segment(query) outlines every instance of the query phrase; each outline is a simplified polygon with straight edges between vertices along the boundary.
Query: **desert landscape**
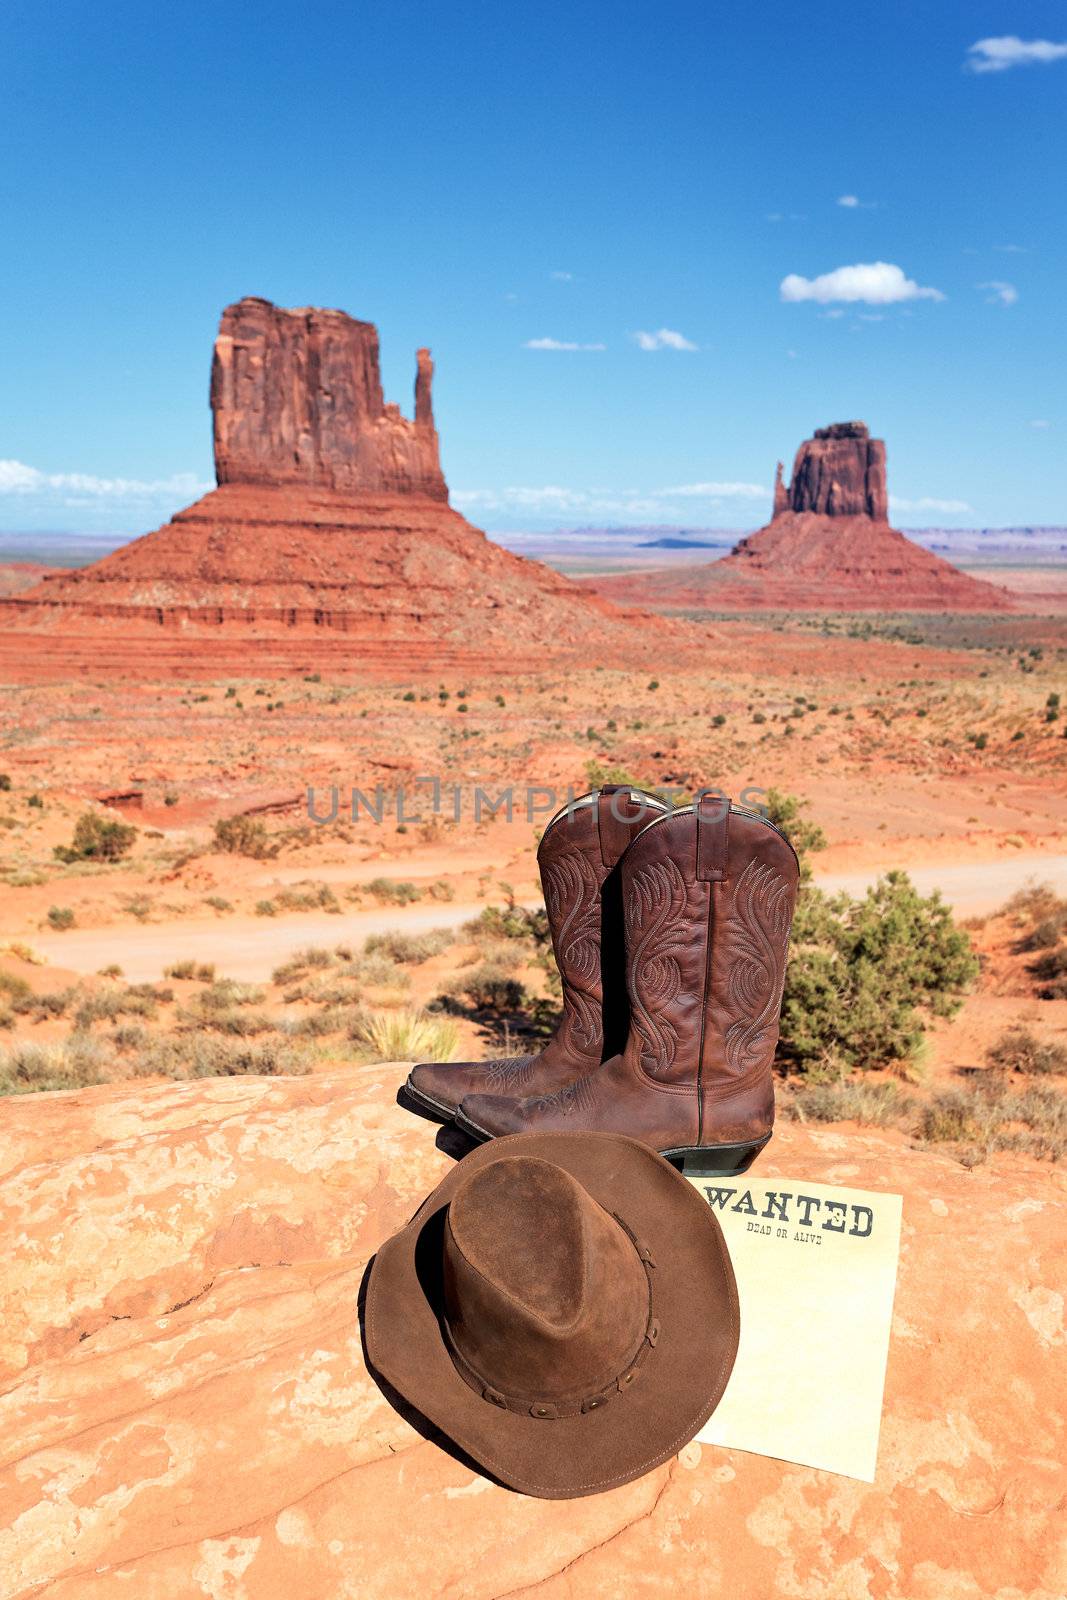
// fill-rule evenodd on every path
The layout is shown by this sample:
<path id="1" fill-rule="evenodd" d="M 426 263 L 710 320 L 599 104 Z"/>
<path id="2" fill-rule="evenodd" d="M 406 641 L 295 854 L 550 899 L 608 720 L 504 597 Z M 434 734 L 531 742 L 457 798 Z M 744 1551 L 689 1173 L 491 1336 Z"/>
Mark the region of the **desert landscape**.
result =
<path id="1" fill-rule="evenodd" d="M 1035 374 L 1050 337 L 1024 321 L 1048 261 L 1018 217 L 999 244 L 972 220 L 941 256 L 918 245 L 957 226 L 943 200 L 913 235 L 914 277 L 884 253 L 918 213 L 915 192 L 891 194 L 880 151 L 844 161 L 873 110 L 868 65 L 900 45 L 869 18 L 858 57 L 852 15 L 778 26 L 773 75 L 765 23 L 698 24 L 728 93 L 669 100 L 644 80 L 667 35 L 608 13 L 526 20 L 538 73 L 484 19 L 449 22 L 423 59 L 393 17 L 336 19 L 329 46 L 231 16 L 245 59 L 218 51 L 219 102 L 201 100 L 202 38 L 171 82 L 164 29 L 130 79 L 154 89 L 135 114 L 117 80 L 100 97 L 125 131 L 111 170 L 153 169 L 139 202 L 122 191 L 96 257 L 91 222 L 38 247 L 12 301 L 17 404 L 0 462 L 0 1600 L 356 1600 L 615 1600 L 664 1590 L 826 1600 L 1062 1600 L 1064 1232 L 1067 1108 L 1067 526 L 1045 455 L 1063 420 Z M 551 1039 L 572 997 L 539 843 L 560 807 L 614 789 L 648 791 L 671 809 L 711 790 L 772 823 L 792 878 L 777 890 L 780 1032 L 760 1068 L 777 1114 L 772 1142 L 705 1129 L 706 1017 L 698 1041 L 699 1149 L 645 1140 L 692 1176 L 700 1153 L 746 1150 L 760 1176 L 904 1197 L 875 1479 L 693 1440 L 631 1482 L 570 1500 L 516 1492 L 395 1391 L 367 1355 L 367 1293 L 376 1258 L 474 1143 L 404 1085 L 413 1063 L 490 1062 L 504 1081 Z M 768 125 L 775 172 L 806 157 L 803 199 L 730 195 L 739 88 Z M 1006 37 L 970 45 L 958 96 L 1057 71 L 1067 43 Z M 985 146 L 959 97 L 916 186 L 964 200 L 951 151 Z M 713 968 L 744 919 L 709 887 L 706 914 L 687 931 L 710 1015 Z M 212 484 L 172 374 L 208 365 Z M 724 887 L 730 812 L 717 834 L 694 816 L 696 879 Z M 623 1221 L 639 1256 L 641 1356 L 658 1341 L 652 1253 Z M 584 257 L 570 201 L 587 166 L 593 207 L 612 196 Z M 574 55 L 580 138 L 546 86 Z M 602 1393 L 580 1388 L 580 1416 L 638 1375 L 633 1352 Z M 776 305 L 748 297 L 770 258 L 780 262 Z M 612 870 L 602 797 L 595 811 L 595 873 Z M 853 264 L 826 270 L 809 241 L 821 229 Z M 61 82 L 63 117 L 93 98 L 81 74 Z M 757 947 L 745 1005 L 758 1012 L 769 958 Z M 833 47 L 838 97 L 810 95 Z M 536 1103 L 563 1117 L 582 1102 L 569 1088 Z M 525 1403 L 526 1429 L 576 1415 Z M 153 235 L 165 192 L 184 233 Z M 688 58 L 693 19 L 662 18 Z M 211 158 L 190 155 L 189 128 L 210 129 Z M 727 58 L 745 28 L 753 55 L 742 73 Z M 605 241 L 634 276 L 608 282 Z M 475 1367 L 476 1394 L 514 1411 Z M 386 399 L 414 371 L 411 409 Z"/>
<path id="2" fill-rule="evenodd" d="M 255 1060 L 311 1069 L 368 1054 L 380 1032 L 402 1042 L 405 1024 L 466 1055 L 537 1035 L 551 1009 L 551 956 L 492 931 L 510 904 L 528 916 L 540 902 L 533 845 L 560 804 L 607 781 L 642 785 L 677 803 L 706 785 L 787 814 L 818 846 L 809 852 L 815 885 L 859 899 L 885 873 L 905 871 L 972 925 L 983 963 L 954 1017 L 927 1018 L 929 1063 L 898 1063 L 920 1097 L 982 1076 L 1002 1034 L 1021 1029 L 1054 1053 L 1063 1048 L 1067 995 L 1048 995 L 1019 947 L 1025 913 L 1004 911 L 1023 894 L 1062 896 L 1067 885 L 1067 744 L 1059 697 L 1064 643 L 1060 619 L 1027 614 L 1009 591 L 965 574 L 888 527 L 885 446 L 857 422 L 825 428 L 800 447 L 788 490 L 778 469 L 773 522 L 719 562 L 578 583 L 501 549 L 449 507 L 433 416 L 430 352 L 419 351 L 413 422 L 382 400 L 376 329 L 337 312 L 285 311 L 251 298 L 223 311 L 211 369 L 217 489 L 159 530 L 80 570 L 54 572 L 0 604 L 5 705 L 3 841 L 5 968 L 14 1008 L 4 1014 L 48 1084 L 166 1074 L 205 1025 L 219 1035 L 223 1072 L 239 1039 Z M 32 1086 L 33 1067 L 13 1065 L 11 1087 Z M 865 1083 L 892 1063 L 859 1061 Z"/>

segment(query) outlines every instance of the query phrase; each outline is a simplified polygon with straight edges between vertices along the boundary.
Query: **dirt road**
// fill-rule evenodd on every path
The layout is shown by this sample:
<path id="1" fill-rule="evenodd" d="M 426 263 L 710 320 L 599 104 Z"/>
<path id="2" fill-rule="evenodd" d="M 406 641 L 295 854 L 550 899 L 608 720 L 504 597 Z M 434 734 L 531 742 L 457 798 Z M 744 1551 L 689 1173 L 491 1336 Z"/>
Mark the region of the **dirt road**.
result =
<path id="1" fill-rule="evenodd" d="M 173 963 L 188 959 L 213 963 L 219 975 L 259 983 L 297 950 L 310 945 L 361 944 L 371 934 L 398 928 L 414 933 L 435 927 L 457 927 L 480 912 L 480 903 L 468 902 L 368 909 L 337 915 L 317 913 L 276 919 L 237 916 L 188 919 L 161 924 L 73 930 L 65 934 L 43 933 L 33 939 L 34 948 L 50 963 L 79 973 L 93 973 L 114 962 L 129 981 L 155 981 Z M 991 913 L 1027 881 L 1050 883 L 1059 894 L 1067 896 L 1067 855 L 1018 854 L 999 860 L 913 869 L 909 876 L 924 895 L 937 887 L 961 918 Z M 854 873 L 818 875 L 815 881 L 825 890 L 861 895 L 878 874 L 862 871 Z"/>
<path id="2" fill-rule="evenodd" d="M 928 894 L 937 888 L 959 917 L 965 918 L 989 915 L 1029 881 L 1049 884 L 1060 896 L 1067 896 L 1067 856 L 1018 853 L 997 860 L 937 866 L 919 866 L 909 869 L 909 876 L 921 893 Z M 816 870 L 815 882 L 828 892 L 843 890 L 860 896 L 879 874 L 863 871 L 852 873 L 820 875 Z"/>

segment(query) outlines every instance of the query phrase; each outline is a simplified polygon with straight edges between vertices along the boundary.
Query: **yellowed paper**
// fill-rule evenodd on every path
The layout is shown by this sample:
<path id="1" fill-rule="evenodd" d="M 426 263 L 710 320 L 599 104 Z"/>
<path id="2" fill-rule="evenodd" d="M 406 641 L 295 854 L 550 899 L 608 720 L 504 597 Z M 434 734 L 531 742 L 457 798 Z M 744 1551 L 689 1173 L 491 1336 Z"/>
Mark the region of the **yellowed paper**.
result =
<path id="1" fill-rule="evenodd" d="M 724 1231 L 737 1279 L 741 1314 L 740 1344 L 734 1371 L 721 1404 L 698 1436 L 700 1440 L 796 1462 L 870 1482 L 874 1480 L 901 1225 L 902 1197 L 790 1179 L 687 1175 L 712 1207 Z"/>

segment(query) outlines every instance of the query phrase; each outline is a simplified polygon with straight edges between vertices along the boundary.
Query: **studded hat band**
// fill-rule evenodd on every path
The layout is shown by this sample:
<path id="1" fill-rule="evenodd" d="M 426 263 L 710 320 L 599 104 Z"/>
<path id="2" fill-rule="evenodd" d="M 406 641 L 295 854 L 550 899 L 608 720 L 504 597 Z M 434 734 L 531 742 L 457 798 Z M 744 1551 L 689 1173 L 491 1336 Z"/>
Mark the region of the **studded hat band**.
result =
<path id="1" fill-rule="evenodd" d="M 645 1272 L 648 1298 L 648 1312 L 645 1330 L 640 1342 L 616 1378 L 600 1390 L 575 1401 L 548 1401 L 529 1396 L 506 1394 L 487 1381 L 456 1348 L 447 1320 L 442 1324 L 452 1363 L 468 1386 L 488 1402 L 510 1412 L 543 1420 L 553 1420 L 584 1415 L 600 1409 L 619 1395 L 624 1395 L 639 1378 L 642 1364 L 659 1340 L 660 1326 L 654 1314 L 653 1275 L 655 1264 L 651 1250 L 638 1239 L 623 1219 L 616 1213 L 611 1213 L 636 1249 Z"/>

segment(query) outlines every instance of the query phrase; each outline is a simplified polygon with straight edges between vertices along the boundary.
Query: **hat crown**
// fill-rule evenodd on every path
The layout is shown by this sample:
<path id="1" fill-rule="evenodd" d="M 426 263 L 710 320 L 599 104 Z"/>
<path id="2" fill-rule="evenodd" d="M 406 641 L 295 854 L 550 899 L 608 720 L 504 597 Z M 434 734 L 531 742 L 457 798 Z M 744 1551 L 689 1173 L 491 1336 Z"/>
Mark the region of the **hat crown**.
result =
<path id="1" fill-rule="evenodd" d="M 650 1317 L 648 1276 L 631 1235 L 564 1169 L 536 1157 L 502 1157 L 472 1173 L 451 1199 L 443 1233 L 446 1326 L 453 1355 L 465 1377 L 512 1401 L 568 1405 L 612 1383 L 633 1360 L 644 1341 Z"/>

